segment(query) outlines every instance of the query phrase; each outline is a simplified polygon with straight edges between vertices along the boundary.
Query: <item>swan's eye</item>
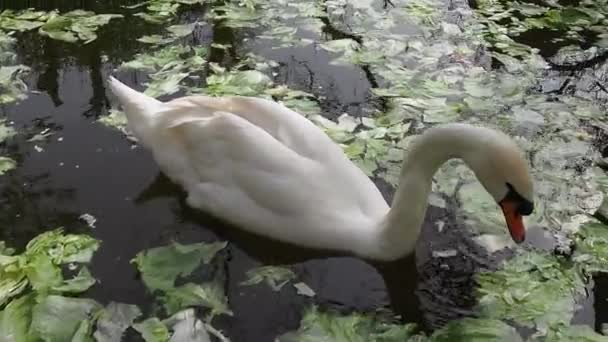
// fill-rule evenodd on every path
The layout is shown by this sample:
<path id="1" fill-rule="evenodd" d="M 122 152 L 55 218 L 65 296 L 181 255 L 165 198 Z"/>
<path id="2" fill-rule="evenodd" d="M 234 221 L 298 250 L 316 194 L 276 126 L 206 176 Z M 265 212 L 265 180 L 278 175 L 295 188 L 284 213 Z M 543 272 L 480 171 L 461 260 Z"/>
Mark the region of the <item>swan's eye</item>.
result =
<path id="1" fill-rule="evenodd" d="M 506 184 L 509 190 L 503 201 L 509 201 L 517 203 L 517 213 L 523 216 L 527 216 L 533 213 L 534 207 L 534 203 L 520 195 L 511 184 L 507 182 Z"/>

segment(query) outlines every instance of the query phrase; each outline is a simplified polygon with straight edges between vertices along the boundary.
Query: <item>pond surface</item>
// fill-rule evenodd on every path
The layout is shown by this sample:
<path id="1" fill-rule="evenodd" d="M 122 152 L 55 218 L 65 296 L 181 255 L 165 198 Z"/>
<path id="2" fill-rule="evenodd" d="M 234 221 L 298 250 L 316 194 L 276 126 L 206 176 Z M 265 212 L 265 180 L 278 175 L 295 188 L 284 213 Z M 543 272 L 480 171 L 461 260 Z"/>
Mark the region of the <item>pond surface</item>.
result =
<path id="1" fill-rule="evenodd" d="M 272 341 L 276 336 L 299 327 L 303 308 L 311 302 L 343 311 L 370 312 L 386 306 L 401 316 L 404 321 L 416 322 L 428 329 L 440 326 L 448 320 L 466 315 L 474 303 L 472 274 L 479 269 L 491 269 L 510 252 L 489 254 L 470 240 L 468 233 L 452 224 L 454 213 L 431 206 L 415 257 L 388 264 L 371 263 L 354 258 L 287 246 L 248 234 L 186 206 L 183 192 L 162 175 L 148 151 L 130 142 L 120 132 L 96 122 L 117 104 L 104 83 L 112 73 L 137 90 L 146 79 L 140 72 L 113 73 L 116 66 L 148 48 L 136 38 L 161 32 L 161 28 L 130 16 L 127 20 L 117 20 L 99 29 L 97 40 L 85 45 L 64 43 L 29 32 L 18 34 L 17 52 L 21 63 L 33 68 L 26 81 L 33 91 L 25 101 L 1 109 L 17 131 L 27 133 L 13 140 L 8 147 L 20 167 L 0 178 L 1 238 L 20 248 L 41 232 L 63 225 L 68 232 L 87 232 L 101 240 L 101 247 L 94 257 L 91 271 L 100 283 L 84 294 L 105 304 L 111 300 L 136 304 L 145 311 L 152 310 L 153 297 L 148 294 L 131 261 L 138 252 L 176 240 L 183 243 L 227 240 L 225 276 L 226 292 L 234 317 L 220 319 L 216 326 L 234 341 Z M 376 81 L 365 68 L 332 65 L 328 53 L 310 46 L 273 50 L 260 44 L 254 52 L 277 61 L 280 65 L 274 81 L 318 95 L 324 115 L 332 119 L 344 112 L 357 117 L 383 105 L 369 95 Z M 266 287 L 242 287 L 246 271 L 262 264 L 295 264 L 294 271 L 317 293 L 314 299 L 298 296 L 292 287 L 277 293 Z M 196 29 L 195 34 L 187 39 L 192 46 L 208 46 L 212 43 L 233 45 L 229 50 L 212 49 L 211 61 L 239 60 L 238 47 L 244 37 L 227 28 L 207 23 Z M 58 8 L 62 11 L 84 9 L 102 13 L 128 13 L 122 6 L 134 1 L 3 1 L 0 8 L 22 9 L 29 7 L 48 10 Z M 574 320 L 594 326 L 608 321 L 605 300 L 595 304 L 591 295 Z M 54 133 L 45 143 L 36 144 L 25 140 L 48 127 Z M 183 21 L 201 16 L 209 8 L 202 6 L 180 14 Z M 449 258 L 432 258 L 432 252 L 456 248 L 458 256 Z M 93 229 L 78 217 L 86 212 L 97 219 Z M 379 179 L 378 184 L 388 201 L 392 196 L 392 188 Z M 446 221 L 445 234 L 437 235 L 434 221 Z M 543 245 L 544 239 L 533 235 L 531 244 Z"/>

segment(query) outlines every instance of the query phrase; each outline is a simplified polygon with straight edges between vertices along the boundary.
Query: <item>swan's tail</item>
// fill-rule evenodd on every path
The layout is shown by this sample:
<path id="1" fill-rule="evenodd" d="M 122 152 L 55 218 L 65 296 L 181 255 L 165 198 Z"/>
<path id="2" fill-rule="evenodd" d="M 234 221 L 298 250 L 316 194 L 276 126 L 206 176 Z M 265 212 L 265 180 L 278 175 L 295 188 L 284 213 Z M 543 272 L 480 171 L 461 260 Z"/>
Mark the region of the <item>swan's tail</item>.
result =
<path id="1" fill-rule="evenodd" d="M 108 84 L 113 94 L 117 96 L 123 108 L 128 120 L 132 125 L 140 121 L 145 121 L 151 118 L 154 114 L 160 110 L 162 106 L 162 102 L 129 87 L 112 76 L 110 76 L 108 80 Z"/>

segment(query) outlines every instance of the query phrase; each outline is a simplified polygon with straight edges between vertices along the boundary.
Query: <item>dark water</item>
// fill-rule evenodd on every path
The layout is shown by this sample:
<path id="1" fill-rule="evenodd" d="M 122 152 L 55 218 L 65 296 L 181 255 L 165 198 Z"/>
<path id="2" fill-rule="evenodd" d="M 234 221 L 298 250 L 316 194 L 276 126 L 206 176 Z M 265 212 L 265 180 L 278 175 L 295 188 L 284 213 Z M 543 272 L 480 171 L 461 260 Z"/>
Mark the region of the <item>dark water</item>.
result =
<path id="1" fill-rule="evenodd" d="M 41 232 L 60 226 L 71 232 L 89 232 L 103 242 L 93 261 L 92 273 L 101 282 L 85 294 L 106 303 L 111 300 L 136 304 L 146 310 L 152 310 L 153 297 L 147 293 L 131 261 L 137 252 L 176 240 L 185 243 L 204 241 L 228 240 L 230 244 L 222 255 L 227 261 L 222 271 L 233 317 L 218 318 L 218 325 L 232 341 L 273 341 L 276 335 L 298 327 L 303 309 L 313 302 L 322 307 L 348 312 L 353 310 L 370 312 L 386 306 L 402 317 L 404 321 L 417 322 L 428 328 L 443 324 L 446 320 L 470 313 L 468 309 L 474 304 L 472 274 L 480 268 L 491 268 L 502 255 L 487 256 L 472 243 L 463 231 L 451 226 L 451 214 L 435 208 L 429 208 L 427 223 L 442 219 L 447 223 L 442 235 L 430 224 L 424 226 L 416 256 L 393 263 L 379 264 L 345 256 L 296 248 L 251 235 L 186 206 L 183 193 L 160 173 L 149 152 L 134 146 L 117 131 L 95 122 L 98 117 L 107 113 L 113 99 L 103 83 L 118 64 L 145 50 L 147 46 L 136 41 L 141 35 L 161 32 L 161 27 L 148 24 L 134 17 L 125 20 L 115 20 L 98 31 L 99 39 L 84 46 L 58 42 L 30 33 L 19 35 L 18 51 L 21 62 L 33 68 L 27 82 L 34 91 L 26 101 L 1 109 L 21 134 L 8 145 L 10 155 L 18 160 L 19 168 L 0 178 L 0 226 L 0 239 L 19 247 Z M 365 70 L 328 65 L 329 58 L 325 53 L 309 48 L 271 50 L 260 47 L 260 54 L 277 60 L 281 66 L 275 81 L 326 97 L 321 104 L 325 114 L 333 116 L 344 111 L 362 114 L 374 106 L 369 97 L 372 82 Z M 292 264 L 298 276 L 317 293 L 313 300 L 299 295 L 288 285 L 278 294 L 266 286 L 243 287 L 238 284 L 245 279 L 245 271 L 263 264 Z M 128 1 L 18 1 L 2 1 L 0 8 L 60 8 L 64 11 L 82 8 L 102 13 L 129 13 L 118 6 L 133 3 Z M 189 40 L 190 44 L 207 46 L 211 43 L 231 43 L 236 47 L 228 51 L 213 49 L 212 60 L 228 63 L 238 60 L 238 38 L 228 29 L 205 25 Z M 26 139 L 48 127 L 55 133 L 47 142 L 36 143 L 45 150 L 38 153 Z M 121 80 L 139 89 L 146 78 L 139 73 L 120 73 Z M 448 249 L 459 250 L 458 256 L 451 258 L 431 258 L 431 251 Z M 93 230 L 77 219 L 84 213 L 93 214 L 98 220 Z M 579 314 L 581 321 L 594 324 L 593 308 L 587 305 L 587 313 Z M 201 7 L 180 16 L 185 19 L 202 15 L 206 8 Z M 389 202 L 392 194 L 388 186 L 378 183 Z"/>

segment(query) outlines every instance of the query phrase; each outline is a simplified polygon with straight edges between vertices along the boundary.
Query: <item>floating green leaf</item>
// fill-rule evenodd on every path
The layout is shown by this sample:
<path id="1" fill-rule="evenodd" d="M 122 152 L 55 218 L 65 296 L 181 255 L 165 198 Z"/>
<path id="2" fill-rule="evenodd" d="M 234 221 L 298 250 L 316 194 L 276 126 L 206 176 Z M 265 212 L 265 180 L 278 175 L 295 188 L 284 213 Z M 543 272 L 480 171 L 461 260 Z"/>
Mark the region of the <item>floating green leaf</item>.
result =
<path id="1" fill-rule="evenodd" d="M 479 307 L 485 317 L 511 320 L 525 326 L 534 327 L 545 333 L 549 327 L 561 324 L 568 324 L 573 316 L 575 297 L 584 293 L 584 285 L 581 274 L 575 266 L 556 256 L 540 252 L 523 252 L 507 262 L 501 270 L 494 272 L 481 273 L 476 276 L 479 286 Z"/>
<path id="2" fill-rule="evenodd" d="M 289 332 L 277 337 L 277 342 L 302 342 L 325 341 L 338 341 L 361 342 L 373 341 L 382 342 L 400 342 L 407 341 L 414 336 L 416 328 L 415 324 L 410 324 L 400 325 L 391 323 L 381 319 L 356 313 L 344 316 L 329 312 L 321 312 L 315 306 L 305 311 L 298 331 Z M 417 341 L 424 341 L 424 336 L 416 335 Z"/>
<path id="3" fill-rule="evenodd" d="M 88 322 L 103 308 L 100 304 L 93 300 L 89 299 L 74 298 L 51 295 L 43 298 L 33 309 L 31 331 L 37 338 L 50 342 L 71 341 L 78 334 L 82 334 L 81 327 L 82 324 L 91 324 Z"/>
<path id="4" fill-rule="evenodd" d="M 12 137 L 16 134 L 16 132 L 12 127 L 8 126 L 5 125 L 5 121 L 1 120 L 0 121 L 0 143 L 2 143 Z"/>
<path id="5" fill-rule="evenodd" d="M 138 253 L 133 261 L 137 266 L 142 275 L 143 280 L 147 287 L 152 290 L 173 290 L 176 277 L 190 275 L 201 262 L 208 263 L 213 259 L 215 255 L 227 245 L 227 242 L 204 243 L 204 242 L 186 245 L 175 242 L 170 245 L 149 249 L 143 252 Z"/>
<path id="6" fill-rule="evenodd" d="M 32 309 L 35 303 L 34 295 L 25 295 L 11 301 L 0 313 L 0 335 L 12 342 L 33 342 L 34 338 L 29 333 L 29 329 L 31 322 Z"/>
<path id="7" fill-rule="evenodd" d="M 23 292 L 28 285 L 28 281 L 24 267 L 26 263 L 26 259 L 22 255 L 16 256 L 0 255 L 0 306 L 4 305 L 9 299 Z"/>
<path id="8" fill-rule="evenodd" d="M 0 176 L 13 169 L 17 166 L 17 164 L 13 159 L 6 157 L 0 156 Z"/>
<path id="9" fill-rule="evenodd" d="M 282 287 L 290 281 L 296 278 L 296 276 L 294 272 L 287 268 L 278 266 L 262 266 L 247 271 L 246 275 L 248 279 L 240 283 L 247 286 L 259 284 L 263 281 L 267 283 L 274 291 L 280 291 Z"/>
<path id="10" fill-rule="evenodd" d="M 62 283 L 63 279 L 61 272 L 61 269 L 54 264 L 49 256 L 41 253 L 32 256 L 28 258 L 28 263 L 25 269 L 28 279 L 31 285 L 36 292 L 44 294 L 47 294 L 51 288 L 58 286 Z"/>
<path id="11" fill-rule="evenodd" d="M 608 272 L 608 226 L 596 222 L 593 222 L 583 225 L 577 235 L 576 242 L 576 247 L 573 260 L 584 265 L 586 269 L 592 272 Z"/>
<path id="12" fill-rule="evenodd" d="M 63 234 L 63 228 L 59 228 L 54 230 L 46 232 L 37 236 L 28 243 L 26 247 L 25 256 L 29 258 L 39 255 L 47 255 L 55 265 L 77 262 L 78 263 L 89 263 L 93 254 L 99 247 L 99 242 L 94 238 L 87 235 Z"/>
<path id="13" fill-rule="evenodd" d="M 169 332 L 166 326 L 156 317 L 152 317 L 147 319 L 142 322 L 134 324 L 132 327 L 140 333 L 146 342 L 167 342 L 169 339 Z"/>
<path id="14" fill-rule="evenodd" d="M 590 327 L 586 325 L 579 325 L 565 326 L 565 325 L 550 331 L 545 338 L 542 339 L 542 341 L 547 342 L 567 342 L 571 341 L 590 342 L 604 342 L 608 341 L 608 337 L 597 333 Z"/>
<path id="15" fill-rule="evenodd" d="M 467 341 L 476 342 L 490 341 L 515 342 L 523 342 L 523 340 L 516 330 L 516 329 L 499 320 L 485 319 L 466 318 L 457 320 L 450 322 L 436 332 L 430 337 L 430 341 L 437 342 Z"/>
<path id="16" fill-rule="evenodd" d="M 59 285 L 53 286 L 52 289 L 54 292 L 58 292 L 65 293 L 63 292 L 74 293 L 80 293 L 85 291 L 95 284 L 96 280 L 92 276 L 87 267 L 83 266 L 75 277 L 67 280 L 63 280 L 63 283 Z"/>
<path id="17" fill-rule="evenodd" d="M 184 309 L 194 306 L 199 306 L 211 309 L 211 316 L 222 314 L 233 315 L 229 309 L 222 285 L 216 282 L 208 282 L 200 285 L 191 283 L 186 284 L 166 291 L 162 298 L 165 304 L 165 310 L 170 315 L 174 314 Z"/>

